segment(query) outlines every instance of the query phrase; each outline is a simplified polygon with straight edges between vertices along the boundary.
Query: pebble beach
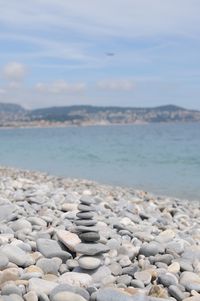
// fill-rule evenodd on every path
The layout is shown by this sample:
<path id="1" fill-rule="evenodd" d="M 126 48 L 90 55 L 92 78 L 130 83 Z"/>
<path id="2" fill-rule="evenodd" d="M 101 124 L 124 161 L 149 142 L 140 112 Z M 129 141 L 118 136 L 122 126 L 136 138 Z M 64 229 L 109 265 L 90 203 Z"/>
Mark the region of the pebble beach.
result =
<path id="1" fill-rule="evenodd" d="M 200 203 L 196 201 L 180 200 L 175 198 L 159 197 L 146 192 L 128 188 L 109 186 L 86 180 L 54 177 L 43 173 L 0 167 L 0 301 L 162 301 L 169 300 L 200 301 Z"/>

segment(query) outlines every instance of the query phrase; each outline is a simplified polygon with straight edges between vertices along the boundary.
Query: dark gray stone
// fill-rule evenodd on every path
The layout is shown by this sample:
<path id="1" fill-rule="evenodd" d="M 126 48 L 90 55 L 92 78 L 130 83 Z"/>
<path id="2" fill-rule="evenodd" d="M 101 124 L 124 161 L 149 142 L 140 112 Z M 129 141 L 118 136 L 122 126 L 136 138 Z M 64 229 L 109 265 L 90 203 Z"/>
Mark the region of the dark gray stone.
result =
<path id="1" fill-rule="evenodd" d="M 100 237 L 99 233 L 93 232 L 84 232 L 86 233 L 79 234 L 79 237 L 82 241 L 87 242 L 95 242 L 99 240 L 100 238 Z"/>
<path id="2" fill-rule="evenodd" d="M 75 215 L 79 218 L 82 219 L 91 219 L 95 216 L 94 215 L 92 212 L 79 212 Z"/>

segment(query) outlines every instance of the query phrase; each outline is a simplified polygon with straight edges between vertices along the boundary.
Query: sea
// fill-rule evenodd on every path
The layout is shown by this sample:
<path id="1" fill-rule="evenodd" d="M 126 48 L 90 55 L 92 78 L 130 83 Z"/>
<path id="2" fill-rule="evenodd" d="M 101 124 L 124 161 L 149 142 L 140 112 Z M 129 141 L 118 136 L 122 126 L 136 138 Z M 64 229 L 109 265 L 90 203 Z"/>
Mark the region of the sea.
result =
<path id="1" fill-rule="evenodd" d="M 124 125 L 53 128 L 32 128 L 10 129 L 0 129 L 0 165 L 2 166 L 46 172 L 52 175 L 74 178 L 84 178 L 104 184 L 114 185 L 139 189 L 150 192 L 157 195 L 170 196 L 177 198 L 193 200 L 200 200 L 200 123 L 185 124 L 160 124 Z"/>

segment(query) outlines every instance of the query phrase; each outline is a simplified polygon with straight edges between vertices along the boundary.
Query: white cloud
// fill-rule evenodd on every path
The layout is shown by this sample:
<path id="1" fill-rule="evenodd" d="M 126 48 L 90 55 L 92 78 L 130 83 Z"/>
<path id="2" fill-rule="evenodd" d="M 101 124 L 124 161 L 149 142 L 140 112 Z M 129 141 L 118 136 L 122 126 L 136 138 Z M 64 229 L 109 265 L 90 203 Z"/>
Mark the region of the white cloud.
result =
<path id="1" fill-rule="evenodd" d="M 37 92 L 48 93 L 58 94 L 69 93 L 80 93 L 86 90 L 86 84 L 82 82 L 76 83 L 70 83 L 64 80 L 58 80 L 51 83 L 48 83 L 48 84 L 40 82 L 41 83 L 37 83 L 35 87 Z"/>
<path id="2" fill-rule="evenodd" d="M 14 84 L 21 81 L 25 78 L 26 74 L 26 69 L 25 65 L 22 64 L 17 62 L 11 62 L 6 65 L 3 70 L 3 76 L 9 81 Z"/>
<path id="3" fill-rule="evenodd" d="M 33 108 L 55 106 L 62 106 L 80 104 L 89 104 L 101 106 L 105 106 L 109 105 L 116 106 L 116 105 L 123 106 L 132 106 L 137 107 L 156 106 L 164 104 L 173 103 L 184 107 L 200 108 L 198 101 L 195 103 L 194 101 L 188 104 L 188 99 L 200 99 L 200 94 L 199 83 L 197 80 L 195 83 L 186 81 L 177 80 L 178 84 L 175 86 L 174 79 L 168 82 L 163 80 L 151 80 L 139 78 L 139 80 L 132 78 L 132 82 L 136 82 L 136 89 L 128 93 L 123 91 L 122 93 L 118 90 L 111 90 L 110 94 L 108 90 L 101 90 L 94 84 L 88 83 L 88 87 L 84 93 L 73 93 L 65 92 L 57 94 L 50 92 L 49 88 L 51 85 L 50 81 L 48 84 L 42 83 L 38 83 L 37 87 L 25 86 L 21 85 L 17 91 L 1 86 L 2 89 L 6 89 L 6 93 L 1 95 L 0 96 L 1 101 L 6 102 L 14 102 L 22 105 L 28 108 Z M 44 93 L 40 92 L 43 88 Z"/>
<path id="4" fill-rule="evenodd" d="M 127 79 L 109 79 L 107 80 L 98 81 L 97 83 L 97 87 L 102 90 L 111 91 L 122 91 L 126 92 L 131 91 L 135 89 L 135 82 L 133 80 Z"/>

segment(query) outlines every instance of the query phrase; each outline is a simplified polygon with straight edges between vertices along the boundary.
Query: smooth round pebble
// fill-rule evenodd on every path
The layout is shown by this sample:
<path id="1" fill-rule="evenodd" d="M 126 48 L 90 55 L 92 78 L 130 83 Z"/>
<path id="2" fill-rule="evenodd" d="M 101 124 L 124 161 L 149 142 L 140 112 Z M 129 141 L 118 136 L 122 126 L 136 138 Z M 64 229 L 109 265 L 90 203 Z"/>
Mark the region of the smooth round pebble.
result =
<path id="1" fill-rule="evenodd" d="M 92 270 L 98 268 L 100 266 L 101 262 L 102 261 L 98 258 L 90 256 L 81 256 L 78 260 L 79 266 L 84 269 L 88 270 Z"/>

